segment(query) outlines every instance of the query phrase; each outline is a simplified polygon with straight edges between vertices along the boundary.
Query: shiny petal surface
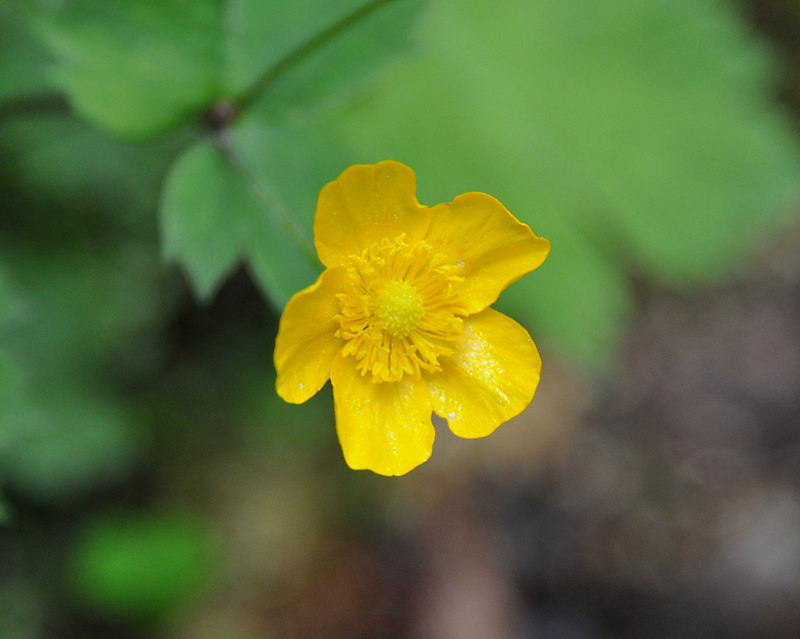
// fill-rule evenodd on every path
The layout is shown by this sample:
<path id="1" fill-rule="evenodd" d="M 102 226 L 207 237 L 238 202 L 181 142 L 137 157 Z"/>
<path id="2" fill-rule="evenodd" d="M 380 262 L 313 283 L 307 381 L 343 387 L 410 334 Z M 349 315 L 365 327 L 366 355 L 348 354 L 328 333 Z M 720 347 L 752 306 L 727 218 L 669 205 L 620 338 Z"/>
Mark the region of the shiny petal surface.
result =
<path id="1" fill-rule="evenodd" d="M 469 313 L 478 312 L 494 302 L 505 287 L 542 264 L 550 250 L 549 240 L 535 236 L 527 225 L 520 222 L 499 202 L 490 196 L 483 193 L 472 192 L 457 197 L 450 203 L 437 205 L 431 209 L 431 223 L 426 239 L 438 252 L 443 254 L 462 267 L 461 275 L 466 278 L 460 293 Z"/>
<path id="2" fill-rule="evenodd" d="M 382 475 L 402 475 L 426 461 L 431 454 L 435 432 L 431 419 L 432 409 L 425 381 L 407 377 L 400 382 L 388 383 L 374 383 L 369 375 L 363 376 L 356 370 L 354 358 L 338 355 L 332 364 L 331 379 L 333 387 L 337 432 L 346 462 L 353 469 L 367 469 Z"/>
<path id="3" fill-rule="evenodd" d="M 465 319 L 463 335 L 453 356 L 441 361 L 443 370 L 427 379 L 435 413 L 448 420 L 451 431 L 462 438 L 475 438 L 489 435 L 502 423 L 515 416 L 525 409 L 532 399 L 539 382 L 541 370 L 541 360 L 533 341 L 525 329 L 509 317 L 490 308 Z"/>
<path id="4" fill-rule="evenodd" d="M 318 392 L 330 377 L 331 362 L 345 342 L 334 336 L 339 324 L 333 317 L 339 312 L 339 303 L 336 295 L 343 289 L 347 271 L 343 268 L 327 269 L 313 285 L 295 294 L 288 303 L 281 318 L 275 347 L 274 360 L 277 373 L 276 387 L 279 395 L 287 402 L 302 403 Z"/>
<path id="5" fill-rule="evenodd" d="M 354 254 L 360 255 L 365 248 L 384 238 L 394 239 L 404 232 L 411 242 L 422 238 L 427 230 L 431 211 L 416 200 L 416 179 L 414 173 L 409 167 L 394 161 L 385 161 L 374 165 L 358 165 L 348 168 L 335 180 L 324 187 L 319 195 L 314 225 L 315 244 L 319 258 L 325 266 L 331 267 L 348 264 L 348 256 Z"/>

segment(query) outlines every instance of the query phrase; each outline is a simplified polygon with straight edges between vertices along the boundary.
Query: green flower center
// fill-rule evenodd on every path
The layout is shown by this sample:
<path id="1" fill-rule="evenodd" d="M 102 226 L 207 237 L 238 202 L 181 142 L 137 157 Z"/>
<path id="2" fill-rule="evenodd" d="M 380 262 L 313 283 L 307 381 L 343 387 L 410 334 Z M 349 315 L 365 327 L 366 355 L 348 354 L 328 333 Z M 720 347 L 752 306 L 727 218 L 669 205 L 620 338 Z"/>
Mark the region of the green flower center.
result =
<path id="1" fill-rule="evenodd" d="M 375 315 L 385 331 L 397 337 L 404 337 L 417 327 L 425 312 L 423 300 L 413 285 L 404 280 L 387 282 L 375 296 Z"/>

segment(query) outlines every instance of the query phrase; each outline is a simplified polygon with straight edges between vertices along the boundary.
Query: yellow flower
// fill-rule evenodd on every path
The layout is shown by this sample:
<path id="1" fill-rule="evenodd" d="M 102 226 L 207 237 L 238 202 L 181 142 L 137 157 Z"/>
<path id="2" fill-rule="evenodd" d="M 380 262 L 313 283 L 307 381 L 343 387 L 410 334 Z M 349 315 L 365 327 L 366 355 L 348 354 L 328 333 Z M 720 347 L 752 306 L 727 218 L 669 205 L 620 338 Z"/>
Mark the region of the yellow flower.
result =
<path id="1" fill-rule="evenodd" d="M 326 269 L 314 284 L 292 296 L 280 321 L 275 350 L 278 394 L 287 402 L 302 403 L 312 396 L 330 379 L 333 387 L 337 432 L 347 465 L 354 469 L 368 469 L 383 475 L 402 475 L 429 459 L 434 438 L 432 412 L 447 420 L 454 434 L 467 438 L 484 437 L 529 405 L 539 381 L 542 360 L 525 328 L 490 307 L 505 287 L 542 264 L 550 249 L 549 241 L 536 236 L 492 197 L 474 191 L 430 208 L 417 202 L 415 174 L 409 167 L 391 160 L 372 165 L 354 165 L 321 190 L 314 225 L 315 247 Z"/>

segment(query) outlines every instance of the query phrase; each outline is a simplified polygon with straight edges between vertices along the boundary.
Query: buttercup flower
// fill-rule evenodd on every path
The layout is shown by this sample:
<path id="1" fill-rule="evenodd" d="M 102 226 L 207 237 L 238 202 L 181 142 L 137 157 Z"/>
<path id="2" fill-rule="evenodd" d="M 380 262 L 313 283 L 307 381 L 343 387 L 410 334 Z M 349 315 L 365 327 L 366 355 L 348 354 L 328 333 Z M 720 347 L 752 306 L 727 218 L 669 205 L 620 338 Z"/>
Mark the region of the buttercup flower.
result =
<path id="1" fill-rule="evenodd" d="M 281 318 L 275 349 L 278 394 L 287 402 L 300 403 L 315 395 L 330 378 L 333 389 L 337 432 L 347 465 L 354 469 L 368 469 L 383 475 L 401 475 L 429 459 L 435 434 L 431 419 L 433 412 L 445 419 L 455 434 L 469 439 L 489 435 L 499 424 L 520 413 L 531 402 L 540 378 L 541 360 L 531 337 L 518 323 L 489 307 L 505 287 L 542 264 L 550 249 L 549 241 L 536 236 L 491 196 L 474 191 L 430 208 L 417 202 L 415 175 L 410 168 L 392 160 L 373 165 L 354 165 L 324 187 L 319 195 L 314 226 L 316 252 L 326 269 L 314 284 L 292 296 Z"/>

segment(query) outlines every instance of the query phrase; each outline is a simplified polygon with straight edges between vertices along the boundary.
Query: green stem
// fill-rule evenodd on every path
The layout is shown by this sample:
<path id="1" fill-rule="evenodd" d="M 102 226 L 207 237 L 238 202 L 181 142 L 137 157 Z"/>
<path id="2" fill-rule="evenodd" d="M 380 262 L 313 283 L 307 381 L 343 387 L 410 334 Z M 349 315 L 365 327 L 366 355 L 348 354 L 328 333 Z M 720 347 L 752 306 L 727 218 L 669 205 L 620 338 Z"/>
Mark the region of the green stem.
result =
<path id="1" fill-rule="evenodd" d="M 291 51 L 269 68 L 236 100 L 237 112 L 245 111 L 276 79 L 297 63 L 355 24 L 383 6 L 396 0 L 371 0 L 312 36 L 302 45 Z"/>

